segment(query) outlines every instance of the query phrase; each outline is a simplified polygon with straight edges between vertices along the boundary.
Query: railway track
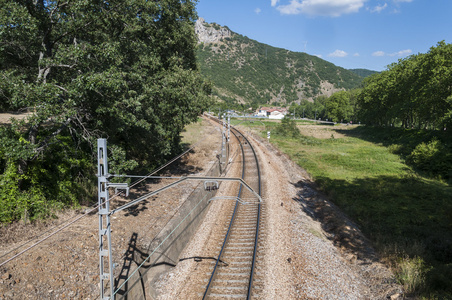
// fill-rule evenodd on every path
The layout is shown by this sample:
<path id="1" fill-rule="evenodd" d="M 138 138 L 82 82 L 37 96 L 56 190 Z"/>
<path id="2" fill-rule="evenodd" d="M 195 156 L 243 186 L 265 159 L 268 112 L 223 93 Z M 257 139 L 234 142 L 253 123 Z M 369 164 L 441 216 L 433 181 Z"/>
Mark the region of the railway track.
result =
<path id="1" fill-rule="evenodd" d="M 221 246 L 217 260 L 208 280 L 203 299 L 247 299 L 256 298 L 258 291 L 255 290 L 259 286 L 259 282 L 255 280 L 257 256 L 258 256 L 260 226 L 262 205 L 256 197 L 247 190 L 240 187 L 237 196 L 240 200 L 236 202 L 231 215 L 229 223 L 225 228 L 226 233 Z M 231 132 L 239 142 L 242 160 L 242 178 L 261 196 L 261 177 L 258 159 L 256 154 L 252 146 L 244 135 L 235 128 L 231 128 Z"/>

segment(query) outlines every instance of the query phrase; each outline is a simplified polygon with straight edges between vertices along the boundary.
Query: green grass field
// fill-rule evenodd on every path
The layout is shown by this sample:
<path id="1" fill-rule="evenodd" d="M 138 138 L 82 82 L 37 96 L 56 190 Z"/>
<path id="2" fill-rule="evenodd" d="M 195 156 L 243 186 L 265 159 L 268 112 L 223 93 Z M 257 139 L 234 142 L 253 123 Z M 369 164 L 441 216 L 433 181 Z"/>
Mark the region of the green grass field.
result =
<path id="1" fill-rule="evenodd" d="M 262 137 L 266 137 L 266 131 L 272 131 L 271 142 L 309 172 L 319 186 L 330 198 L 344 212 L 359 225 L 368 238 L 372 241 L 384 260 L 391 265 L 398 280 L 403 284 L 408 295 L 423 299 L 452 299 L 452 188 L 444 181 L 423 177 L 405 162 L 405 158 L 394 149 L 404 149 L 414 139 L 395 137 L 393 131 L 360 127 L 355 128 L 330 126 L 316 127 L 312 136 L 299 135 L 295 138 L 275 134 L 278 123 L 270 122 L 241 123 L 243 125 L 260 130 Z M 315 130 L 323 130 L 323 138 L 315 138 Z"/>

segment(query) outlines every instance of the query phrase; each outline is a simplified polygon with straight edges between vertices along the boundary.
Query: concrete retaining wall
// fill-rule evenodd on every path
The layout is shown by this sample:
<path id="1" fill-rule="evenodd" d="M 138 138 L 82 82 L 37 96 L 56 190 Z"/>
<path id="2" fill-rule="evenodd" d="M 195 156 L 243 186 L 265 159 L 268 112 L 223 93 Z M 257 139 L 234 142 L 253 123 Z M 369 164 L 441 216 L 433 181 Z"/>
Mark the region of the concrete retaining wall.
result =
<path id="1" fill-rule="evenodd" d="M 154 286 L 154 282 L 162 273 L 167 272 L 178 263 L 180 254 L 193 236 L 201 223 L 208 209 L 208 200 L 215 196 L 217 190 L 211 191 L 206 191 L 201 183 L 181 206 L 177 215 L 174 216 L 151 243 L 147 250 L 139 249 L 135 249 L 133 255 L 133 265 L 131 269 L 136 269 L 144 260 L 145 262 L 141 268 L 117 294 L 115 299 L 155 299 L 157 295 Z M 216 177 L 220 176 L 220 164 L 216 162 L 206 175 Z M 151 254 L 150 259 L 145 259 Z"/>

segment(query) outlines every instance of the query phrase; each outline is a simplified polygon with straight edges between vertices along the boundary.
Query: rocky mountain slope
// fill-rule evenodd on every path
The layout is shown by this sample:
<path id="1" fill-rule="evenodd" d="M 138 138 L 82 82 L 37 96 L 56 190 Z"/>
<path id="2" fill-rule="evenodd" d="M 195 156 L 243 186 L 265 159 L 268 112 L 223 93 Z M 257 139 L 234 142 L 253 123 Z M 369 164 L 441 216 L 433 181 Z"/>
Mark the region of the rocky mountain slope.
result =
<path id="1" fill-rule="evenodd" d="M 330 96 L 335 91 L 354 88 L 360 85 L 363 78 L 355 73 L 340 67 L 314 56 L 299 52 L 294 52 L 260 43 L 247 37 L 231 31 L 228 27 L 221 26 L 215 23 L 209 24 L 201 18 L 196 21 L 195 30 L 198 37 L 198 59 L 202 73 L 211 79 L 214 84 L 214 94 L 221 100 L 229 104 L 239 103 L 257 106 L 261 104 L 271 104 L 282 105 L 303 100 L 311 100 L 320 95 Z"/>

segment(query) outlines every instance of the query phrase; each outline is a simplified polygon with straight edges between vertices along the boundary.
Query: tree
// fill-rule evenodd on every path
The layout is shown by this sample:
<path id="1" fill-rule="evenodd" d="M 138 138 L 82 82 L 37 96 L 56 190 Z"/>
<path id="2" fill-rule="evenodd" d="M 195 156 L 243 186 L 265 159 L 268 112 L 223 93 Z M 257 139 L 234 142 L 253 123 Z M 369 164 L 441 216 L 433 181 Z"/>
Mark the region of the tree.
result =
<path id="1" fill-rule="evenodd" d="M 430 48 L 429 52 L 410 56 L 390 65 L 386 71 L 365 79 L 364 87 L 358 97 L 358 101 L 361 116 L 366 123 L 385 125 L 398 123 L 407 128 L 428 128 L 441 129 L 451 123 L 450 118 L 452 108 L 450 100 L 452 93 L 452 45 L 441 41 L 434 47 Z"/>
<path id="2" fill-rule="evenodd" d="M 6 109 L 13 110 L 26 107 L 34 113 L 26 120 L 0 129 L 0 151 L 4 170 L 1 181 L 14 177 L 19 180 L 18 191 L 31 191 L 35 194 L 40 193 L 46 197 L 56 197 L 62 190 L 49 191 L 38 188 L 45 176 L 36 176 L 37 167 L 48 171 L 53 164 L 52 157 L 57 153 L 63 155 L 58 162 L 67 169 L 77 169 L 76 174 L 86 173 L 85 167 L 76 162 L 85 161 L 94 151 L 97 137 L 107 137 L 111 150 L 113 171 L 119 172 L 136 167 L 149 168 L 179 150 L 180 133 L 185 125 L 195 120 L 209 102 L 210 85 L 200 76 L 195 59 L 196 40 L 194 30 L 195 10 L 194 1 L 169 0 L 149 1 L 132 0 L 110 1 L 87 0 L 70 2 L 35 0 L 2 1 L 0 16 L 0 101 Z M 73 181 L 74 172 L 60 180 Z"/>
<path id="3" fill-rule="evenodd" d="M 349 93 L 345 91 L 342 91 L 335 93 L 330 97 L 326 103 L 326 108 L 328 112 L 328 117 L 334 122 L 340 122 L 344 120 L 348 120 L 353 114 L 353 108 L 350 103 Z"/>
<path id="4" fill-rule="evenodd" d="M 320 119 L 318 118 L 325 119 L 326 117 L 326 111 L 325 109 L 327 100 L 329 99 L 327 98 L 329 97 L 321 95 L 323 96 L 319 96 L 314 99 L 314 114 L 315 118 Z"/>
<path id="5" fill-rule="evenodd" d="M 285 116 L 277 126 L 275 132 L 277 134 L 285 137 L 296 138 L 300 137 L 302 135 L 296 125 L 296 121 L 288 116 Z"/>

